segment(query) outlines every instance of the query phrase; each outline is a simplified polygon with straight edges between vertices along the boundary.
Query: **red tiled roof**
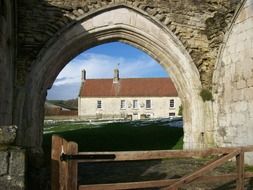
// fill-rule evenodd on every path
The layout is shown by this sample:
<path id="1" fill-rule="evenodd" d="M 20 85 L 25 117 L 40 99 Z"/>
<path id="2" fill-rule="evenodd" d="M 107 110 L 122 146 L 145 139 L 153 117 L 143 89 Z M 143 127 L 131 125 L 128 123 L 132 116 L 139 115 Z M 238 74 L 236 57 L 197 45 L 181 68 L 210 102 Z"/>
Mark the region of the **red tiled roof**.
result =
<path id="1" fill-rule="evenodd" d="M 125 79 L 120 79 L 118 83 L 113 83 L 113 79 L 88 79 L 82 83 L 80 90 L 79 96 L 82 97 L 153 97 L 167 97 L 165 96 L 174 97 L 178 95 L 173 83 L 170 78 L 127 78 Z"/>

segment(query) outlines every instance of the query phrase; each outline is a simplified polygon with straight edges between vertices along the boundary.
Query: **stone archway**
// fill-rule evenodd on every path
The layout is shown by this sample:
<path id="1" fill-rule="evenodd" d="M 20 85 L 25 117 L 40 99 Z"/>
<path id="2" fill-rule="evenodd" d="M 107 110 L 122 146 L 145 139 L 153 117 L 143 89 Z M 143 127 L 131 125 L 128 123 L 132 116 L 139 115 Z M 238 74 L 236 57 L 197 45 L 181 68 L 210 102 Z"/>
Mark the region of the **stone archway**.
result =
<path id="1" fill-rule="evenodd" d="M 83 18 L 81 17 L 77 23 L 69 27 L 60 33 L 56 34 L 54 38 L 49 41 L 41 51 L 34 63 L 30 74 L 28 78 L 29 83 L 26 87 L 25 97 L 19 97 L 24 99 L 23 122 L 20 126 L 19 130 L 17 143 L 37 149 L 41 146 L 44 114 L 43 116 L 44 101 L 46 97 L 47 89 L 51 87 L 55 79 L 61 70 L 74 56 L 87 49 L 96 45 L 112 41 L 119 41 L 127 43 L 141 49 L 150 55 L 160 63 L 170 75 L 177 89 L 183 104 L 184 110 L 184 147 L 187 149 L 196 149 L 201 148 L 209 144 L 212 140 L 212 134 L 206 135 L 205 131 L 212 129 L 212 123 L 208 122 L 205 115 L 206 110 L 210 105 L 204 103 L 199 95 L 200 90 L 202 87 L 198 70 L 189 55 L 180 41 L 167 29 L 162 24 L 155 21 L 144 12 L 140 10 L 136 10 L 126 6 L 116 6 L 89 15 Z M 212 112 L 209 117 L 212 121 Z"/>

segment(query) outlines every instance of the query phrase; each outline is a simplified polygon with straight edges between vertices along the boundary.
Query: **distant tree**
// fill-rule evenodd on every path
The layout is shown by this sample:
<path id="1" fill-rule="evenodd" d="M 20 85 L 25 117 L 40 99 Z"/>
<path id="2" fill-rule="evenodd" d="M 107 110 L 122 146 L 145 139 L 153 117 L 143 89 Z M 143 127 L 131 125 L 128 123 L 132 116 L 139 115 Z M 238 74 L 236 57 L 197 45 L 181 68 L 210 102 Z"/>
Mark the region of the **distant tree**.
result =
<path id="1" fill-rule="evenodd" d="M 68 100 L 47 100 L 49 103 L 62 107 L 70 109 L 74 109 L 74 110 L 78 108 L 78 100 L 76 99 L 72 99 Z"/>
<path id="2" fill-rule="evenodd" d="M 179 107 L 178 115 L 181 116 L 184 114 L 182 113 L 183 111 L 183 106 L 181 104 Z"/>

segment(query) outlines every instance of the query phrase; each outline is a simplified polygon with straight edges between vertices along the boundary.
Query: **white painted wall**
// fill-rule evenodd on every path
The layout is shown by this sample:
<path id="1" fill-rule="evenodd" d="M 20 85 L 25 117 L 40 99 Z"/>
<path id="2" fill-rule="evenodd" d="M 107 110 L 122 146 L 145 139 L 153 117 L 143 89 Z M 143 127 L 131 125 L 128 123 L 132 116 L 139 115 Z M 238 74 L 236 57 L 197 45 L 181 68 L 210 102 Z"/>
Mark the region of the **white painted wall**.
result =
<path id="1" fill-rule="evenodd" d="M 78 115 L 83 118 L 96 118 L 96 115 L 102 114 L 104 118 L 123 118 L 128 115 L 132 115 L 133 119 L 140 119 L 142 114 L 149 114 L 153 118 L 160 118 L 169 117 L 169 113 L 175 113 L 176 116 L 178 116 L 179 107 L 181 104 L 180 98 L 176 97 L 121 97 L 117 98 L 113 97 L 103 98 L 100 97 L 90 98 L 79 97 L 78 102 Z M 126 100 L 126 107 L 122 110 L 120 106 L 121 104 L 121 100 Z M 151 100 L 151 109 L 146 109 L 146 100 Z M 133 100 L 138 100 L 138 108 L 136 109 L 133 108 Z M 175 107 L 173 108 L 170 107 L 170 100 L 174 98 Z M 97 108 L 97 103 L 98 99 L 102 101 L 102 108 Z"/>
<path id="2" fill-rule="evenodd" d="M 228 36 L 225 46 L 221 54 L 220 59 L 214 74 L 214 95 L 215 103 L 214 108 L 216 121 L 215 119 L 216 132 L 215 139 L 218 146 L 236 146 L 253 145 L 253 0 L 247 0 L 236 19 L 231 31 Z M 253 164 L 253 155 L 248 154 L 246 157 L 246 162 Z"/>

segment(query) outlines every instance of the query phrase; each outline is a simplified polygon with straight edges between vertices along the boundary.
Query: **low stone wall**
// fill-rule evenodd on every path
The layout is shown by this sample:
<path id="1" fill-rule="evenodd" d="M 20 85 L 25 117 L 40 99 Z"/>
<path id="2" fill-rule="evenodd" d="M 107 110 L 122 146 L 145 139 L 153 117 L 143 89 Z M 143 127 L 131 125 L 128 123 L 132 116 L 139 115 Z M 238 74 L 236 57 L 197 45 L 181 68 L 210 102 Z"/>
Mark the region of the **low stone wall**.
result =
<path id="1" fill-rule="evenodd" d="M 25 169 L 26 165 L 25 163 L 26 157 L 25 150 L 19 147 L 13 146 L 10 145 L 14 142 L 16 135 L 16 131 L 17 127 L 15 126 L 0 126 L 0 189 L 7 190 L 21 190 L 25 189 Z"/>

